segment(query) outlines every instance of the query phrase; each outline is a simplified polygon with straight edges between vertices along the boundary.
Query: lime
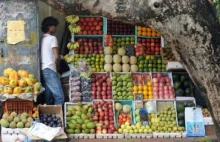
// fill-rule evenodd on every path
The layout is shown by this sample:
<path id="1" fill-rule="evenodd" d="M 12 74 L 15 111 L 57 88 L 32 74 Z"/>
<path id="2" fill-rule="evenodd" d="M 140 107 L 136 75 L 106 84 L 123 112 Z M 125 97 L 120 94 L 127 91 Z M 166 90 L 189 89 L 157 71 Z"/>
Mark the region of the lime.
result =
<path id="1" fill-rule="evenodd" d="M 148 60 L 143 61 L 146 63 L 144 64 L 148 64 Z"/>
<path id="2" fill-rule="evenodd" d="M 156 61 L 158 62 L 156 63 L 161 64 L 161 60 L 160 59 Z"/>
<path id="3" fill-rule="evenodd" d="M 145 68 L 149 66 L 147 64 L 143 64 L 144 69 Z"/>
<path id="4" fill-rule="evenodd" d="M 155 68 L 158 66 L 155 64 L 153 64 L 152 67 Z"/>
<path id="5" fill-rule="evenodd" d="M 125 42 L 121 42 L 121 46 L 124 46 L 125 44 Z"/>
<path id="6" fill-rule="evenodd" d="M 155 68 L 153 68 L 153 72 L 157 72 L 157 69 Z"/>
<path id="7" fill-rule="evenodd" d="M 161 69 L 157 69 L 159 73 L 160 72 L 163 71 Z"/>
<path id="8" fill-rule="evenodd" d="M 139 72 L 143 72 L 144 70 L 140 68 L 139 67 Z"/>
<path id="9" fill-rule="evenodd" d="M 130 41 L 130 38 L 128 37 L 126 37 L 126 41 Z"/>
<path id="10" fill-rule="evenodd" d="M 148 64 L 148 67 L 151 68 L 152 66 L 152 64 Z"/>
<path id="11" fill-rule="evenodd" d="M 153 71 L 153 69 L 151 68 L 147 68 L 150 70 L 148 71 Z"/>
<path id="12" fill-rule="evenodd" d="M 155 60 L 155 57 L 153 56 L 149 57 L 152 59 L 150 60 Z"/>
<path id="13" fill-rule="evenodd" d="M 148 69 L 146 68 L 145 67 L 144 72 L 148 72 Z"/>
<path id="14" fill-rule="evenodd" d="M 138 65 L 139 68 L 143 68 L 143 65 L 141 64 Z"/>

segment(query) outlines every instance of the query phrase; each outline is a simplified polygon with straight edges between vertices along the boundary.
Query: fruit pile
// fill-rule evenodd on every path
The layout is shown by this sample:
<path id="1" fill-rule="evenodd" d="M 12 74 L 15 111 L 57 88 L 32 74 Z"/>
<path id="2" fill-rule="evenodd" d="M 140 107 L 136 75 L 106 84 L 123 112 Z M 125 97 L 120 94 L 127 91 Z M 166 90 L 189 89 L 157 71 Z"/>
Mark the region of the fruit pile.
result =
<path id="1" fill-rule="evenodd" d="M 107 46 L 112 47 L 113 46 L 113 42 L 112 35 L 105 35 L 104 38 L 104 46 Z"/>
<path id="2" fill-rule="evenodd" d="M 142 55 L 142 56 L 145 55 L 160 55 L 161 51 L 160 52 L 161 48 L 161 40 L 159 39 L 154 39 L 142 38 L 138 38 L 138 44 L 136 44 L 140 46 L 137 46 L 135 46 L 135 51 L 137 56 Z M 143 45 L 141 46 L 139 45 Z"/>
<path id="3" fill-rule="evenodd" d="M 0 84 L 5 87 L 0 87 L 0 92 L 6 94 L 14 94 L 18 95 L 24 93 L 37 93 L 41 91 L 42 87 L 41 83 L 39 82 L 37 82 L 37 80 L 33 74 L 29 74 L 26 70 L 19 70 L 18 72 L 11 68 L 8 68 L 4 70 L 4 76 L 1 76 L 0 79 Z"/>
<path id="4" fill-rule="evenodd" d="M 33 118 L 37 118 L 39 113 L 37 108 L 35 106 L 32 111 L 33 112 L 32 115 Z"/>
<path id="5" fill-rule="evenodd" d="M 143 98 L 144 100 L 149 99 L 153 99 L 153 95 L 152 82 L 150 80 L 150 75 L 148 74 L 132 74 L 133 82 L 134 86 L 133 87 L 133 92 L 134 96 L 136 94 L 142 94 L 143 96 Z"/>
<path id="6" fill-rule="evenodd" d="M 149 27 L 146 27 L 138 26 L 137 31 L 138 29 L 138 36 L 142 36 L 153 37 L 160 37 L 160 34 Z"/>
<path id="7" fill-rule="evenodd" d="M 174 99 L 174 92 L 173 88 L 171 84 L 171 80 L 170 78 L 167 74 L 157 73 L 153 73 L 152 77 L 153 79 L 152 78 L 153 86 L 153 93 L 154 99 Z"/>
<path id="8" fill-rule="evenodd" d="M 140 56 L 136 59 L 138 59 L 137 63 L 138 65 L 138 72 L 162 72 L 166 71 L 166 65 L 162 63 L 162 58 L 160 57 L 152 56 L 149 55 L 145 56 Z"/>
<path id="9" fill-rule="evenodd" d="M 211 115 L 207 108 L 204 108 L 202 109 L 203 117 L 211 117 Z"/>
<path id="10" fill-rule="evenodd" d="M 78 103 L 77 105 L 73 106 L 69 106 L 67 107 L 66 118 L 66 123 L 67 125 L 66 130 L 65 128 L 67 134 L 78 134 L 82 133 L 87 134 L 94 134 L 95 132 L 95 123 L 93 123 L 93 113 L 92 115 L 93 109 L 91 104 L 84 104 Z"/>
<path id="11" fill-rule="evenodd" d="M 193 84 L 188 75 L 186 74 L 173 74 L 172 78 L 173 76 L 173 78 L 175 93 L 176 96 L 193 96 Z"/>
<path id="12" fill-rule="evenodd" d="M 92 89 L 92 98 L 95 99 L 112 99 L 112 91 L 111 82 L 109 74 L 92 74 L 92 85 L 91 83 Z"/>
<path id="13" fill-rule="evenodd" d="M 74 50 L 74 53 L 77 54 L 103 54 L 102 39 L 100 38 L 79 38 L 75 40 L 79 43 L 79 47 Z"/>
<path id="14" fill-rule="evenodd" d="M 102 54 L 78 54 L 72 55 L 68 54 L 65 56 L 65 60 L 70 63 L 71 62 L 73 62 L 76 67 L 78 64 L 78 60 L 81 59 L 86 59 L 87 62 L 86 63 L 87 65 L 92 67 L 92 71 L 95 72 L 104 72 L 104 55 Z"/>
<path id="15" fill-rule="evenodd" d="M 69 24 L 68 29 L 69 27 L 70 32 L 75 33 L 79 33 L 81 30 L 80 26 L 77 24 L 75 23 L 79 21 L 79 17 L 75 15 L 70 15 L 66 17 L 66 20 Z"/>
<path id="16" fill-rule="evenodd" d="M 133 96 L 132 91 L 133 90 L 132 85 L 132 78 L 130 73 L 121 74 L 117 73 L 112 73 L 112 82 L 113 98 L 115 100 L 133 100 Z"/>
<path id="17" fill-rule="evenodd" d="M 50 127 L 54 127 L 52 128 L 58 127 L 62 127 L 62 121 L 60 117 L 55 114 L 40 114 L 39 117 L 40 122 Z"/>
<path id="18" fill-rule="evenodd" d="M 151 134 L 153 132 L 149 125 L 144 126 L 143 127 L 139 121 L 138 123 L 137 123 L 134 125 L 132 125 L 128 123 L 126 123 L 120 126 L 119 130 L 118 128 L 118 133 L 124 133 L 137 134 L 141 134 L 145 133 L 146 134 Z"/>
<path id="19" fill-rule="evenodd" d="M 21 114 L 16 114 L 18 113 L 14 112 L 9 113 L 5 112 L 2 117 L 1 121 L 0 122 L 2 127 L 9 128 L 30 128 L 31 126 L 31 124 L 33 120 L 33 118 L 28 115 L 30 114 L 25 113 L 25 112 Z"/>
<path id="20" fill-rule="evenodd" d="M 132 120 L 132 113 L 131 106 L 127 104 L 122 105 L 121 103 L 117 102 L 115 104 L 115 110 L 117 119 L 117 123 L 120 125 L 128 123 L 129 124 L 133 123 Z"/>
<path id="21" fill-rule="evenodd" d="M 96 134 L 104 134 L 108 133 L 111 134 L 115 132 L 116 130 L 116 128 L 114 126 L 114 115 L 112 101 L 106 101 L 103 100 L 99 101 L 95 101 L 93 105 L 94 114 L 93 119 L 95 124 L 96 122 Z"/>
<path id="22" fill-rule="evenodd" d="M 125 48 L 126 45 L 131 44 L 135 44 L 135 38 L 133 37 L 113 37 L 113 54 L 117 54 L 118 48 Z"/>
<path id="23" fill-rule="evenodd" d="M 103 33 L 103 19 L 100 17 L 80 17 L 78 22 L 76 23 L 80 26 L 81 30 L 79 33 L 79 35 L 102 35 Z"/>
<path id="24" fill-rule="evenodd" d="M 105 51 L 104 49 L 105 55 L 105 63 L 104 70 L 107 72 L 111 72 L 113 70 L 115 72 L 137 72 L 138 70 L 137 64 L 136 66 L 137 61 L 136 57 L 132 56 L 130 56 L 130 57 L 126 55 L 126 51 L 125 48 L 119 48 L 118 50 L 118 54 L 113 55 L 115 56 L 110 55 L 112 54 L 112 48 L 110 47 L 105 47 Z"/>
<path id="25" fill-rule="evenodd" d="M 135 109 L 135 119 L 136 123 L 141 123 L 140 115 L 139 111 L 141 110 L 139 109 Z"/>
<path id="26" fill-rule="evenodd" d="M 173 133 L 184 132 L 185 130 L 185 128 L 180 126 L 177 126 L 176 119 L 176 114 L 175 110 L 173 106 L 166 106 L 164 109 L 158 112 L 157 117 L 153 114 L 150 115 L 150 123 L 151 127 L 154 132 L 163 133 Z"/>
<path id="27" fill-rule="evenodd" d="M 110 35 L 134 35 L 135 31 L 135 26 L 133 25 L 125 24 L 120 22 L 109 20 L 108 19 L 107 26 L 107 33 Z"/>
<path id="28" fill-rule="evenodd" d="M 172 49 L 170 48 L 164 48 L 162 49 L 163 53 L 164 60 L 171 61 L 176 61 L 176 60 L 172 52 Z"/>

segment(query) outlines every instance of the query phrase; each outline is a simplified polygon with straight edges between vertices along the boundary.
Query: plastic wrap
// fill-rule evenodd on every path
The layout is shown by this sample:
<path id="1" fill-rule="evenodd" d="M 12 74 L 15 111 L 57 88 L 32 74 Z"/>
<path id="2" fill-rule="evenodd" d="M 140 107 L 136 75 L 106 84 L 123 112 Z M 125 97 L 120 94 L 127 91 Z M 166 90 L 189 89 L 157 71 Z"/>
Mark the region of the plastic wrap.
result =
<path id="1" fill-rule="evenodd" d="M 69 102 L 81 102 L 81 94 L 82 96 L 80 89 L 81 91 L 81 85 L 80 87 L 81 83 L 80 78 L 80 73 L 76 70 L 74 70 L 71 74 L 71 76 L 69 78 Z"/>
<path id="2" fill-rule="evenodd" d="M 91 102 L 92 101 L 91 94 L 91 82 L 92 82 L 91 78 L 87 78 L 81 77 L 81 83 L 82 97 L 82 101 L 85 102 Z"/>

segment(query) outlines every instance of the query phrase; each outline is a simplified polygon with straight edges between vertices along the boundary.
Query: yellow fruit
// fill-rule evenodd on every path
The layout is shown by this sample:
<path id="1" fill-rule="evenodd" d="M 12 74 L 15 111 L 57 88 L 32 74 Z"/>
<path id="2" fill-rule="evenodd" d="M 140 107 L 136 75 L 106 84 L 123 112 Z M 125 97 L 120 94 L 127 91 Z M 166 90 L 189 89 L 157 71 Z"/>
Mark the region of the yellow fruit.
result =
<path id="1" fill-rule="evenodd" d="M 18 81 L 18 73 L 15 71 L 11 71 L 13 72 L 10 72 L 9 76 L 9 80 L 13 80 Z"/>
<path id="2" fill-rule="evenodd" d="M 30 74 L 29 73 L 28 78 L 34 78 L 36 77 L 32 74 Z"/>
<path id="3" fill-rule="evenodd" d="M 153 99 L 153 96 L 149 96 L 149 99 Z"/>
<path id="4" fill-rule="evenodd" d="M 16 80 L 10 80 L 9 85 L 13 87 L 17 87 L 18 85 L 18 81 Z"/>
<path id="5" fill-rule="evenodd" d="M 147 84 L 147 86 L 152 86 L 152 82 L 148 81 Z"/>
<path id="6" fill-rule="evenodd" d="M 138 87 L 136 86 L 134 86 L 133 89 L 134 92 L 137 92 L 138 91 Z"/>
<path id="7" fill-rule="evenodd" d="M 152 87 L 150 85 L 148 88 L 148 91 L 152 91 Z"/>
<path id="8" fill-rule="evenodd" d="M 33 84 L 33 83 L 30 78 L 25 78 L 26 83 L 27 81 L 28 86 L 34 85 Z"/>
<path id="9" fill-rule="evenodd" d="M 138 93 L 141 94 L 142 94 L 142 90 L 139 90 Z"/>
<path id="10" fill-rule="evenodd" d="M 148 89 L 147 85 L 146 87 L 145 85 L 143 88 L 144 91 L 147 91 Z"/>
<path id="11" fill-rule="evenodd" d="M 143 91 L 143 95 L 148 95 L 148 92 L 147 91 Z"/>
<path id="12" fill-rule="evenodd" d="M 139 85 L 138 88 L 139 92 L 141 90 L 142 91 L 143 90 L 143 86 L 141 85 Z"/>
<path id="13" fill-rule="evenodd" d="M 3 88 L 1 86 L 0 89 L 0 93 L 3 92 Z"/>
<path id="14" fill-rule="evenodd" d="M 29 73 L 25 70 L 20 70 L 19 69 L 18 74 L 20 77 L 20 78 L 24 78 L 28 77 Z"/>
<path id="15" fill-rule="evenodd" d="M 149 96 L 153 96 L 153 92 L 151 91 L 148 92 Z"/>
<path id="16" fill-rule="evenodd" d="M 9 81 L 11 80 L 7 79 L 9 78 L 3 77 L 1 79 L 1 84 L 5 86 L 5 85 L 9 85 Z"/>
<path id="17" fill-rule="evenodd" d="M 37 108 L 35 107 L 34 106 L 33 111 L 37 111 Z"/>
<path id="18" fill-rule="evenodd" d="M 26 87 L 27 85 L 27 83 L 25 79 L 21 79 L 18 81 L 19 87 Z"/>
<path id="19" fill-rule="evenodd" d="M 12 94 L 13 92 L 12 88 L 7 86 L 8 87 L 5 87 L 3 92 L 7 94 Z"/>
<path id="20" fill-rule="evenodd" d="M 32 92 L 32 88 L 31 87 L 27 87 L 24 92 L 27 93 L 31 93 Z"/>
<path id="21" fill-rule="evenodd" d="M 12 68 L 8 68 L 3 71 L 4 75 L 8 77 L 9 75 L 13 70 Z"/>
<path id="22" fill-rule="evenodd" d="M 21 87 L 16 87 L 15 89 L 14 87 L 13 94 L 21 94 L 22 92 L 22 91 Z"/>
<path id="23" fill-rule="evenodd" d="M 42 86 L 40 82 L 38 82 L 34 84 L 34 92 L 39 92 L 42 88 Z"/>

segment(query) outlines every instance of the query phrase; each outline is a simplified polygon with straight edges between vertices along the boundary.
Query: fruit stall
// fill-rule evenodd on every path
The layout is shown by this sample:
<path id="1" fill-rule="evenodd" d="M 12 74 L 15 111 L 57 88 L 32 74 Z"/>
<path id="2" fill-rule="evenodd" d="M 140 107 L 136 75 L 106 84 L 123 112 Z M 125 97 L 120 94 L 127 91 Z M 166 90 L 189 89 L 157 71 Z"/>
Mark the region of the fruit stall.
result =
<path id="1" fill-rule="evenodd" d="M 69 28 L 72 33 L 72 38 L 67 47 L 70 52 L 64 58 L 69 65 L 76 69 L 70 77 L 70 87 L 69 102 L 65 104 L 64 116 L 65 118 L 65 130 L 69 138 L 150 138 L 183 137 L 192 136 L 191 133 L 195 136 L 205 136 L 202 126 L 198 126 L 199 132 L 193 126 L 189 126 L 188 117 L 185 117 L 185 111 L 197 106 L 194 94 L 195 86 L 186 72 L 178 71 L 173 72 L 171 71 L 167 72 L 167 66 L 170 65 L 175 68 L 177 63 L 172 53 L 170 48 L 164 47 L 164 41 L 160 34 L 149 27 L 145 26 L 141 26 L 131 25 L 109 20 L 103 17 L 87 16 L 81 16 L 79 17 L 72 15 L 65 17 L 70 26 Z M 196 113 L 203 115 L 201 123 L 205 125 L 212 125 L 210 121 L 204 124 L 207 120 L 206 115 L 210 117 L 207 109 L 196 107 Z M 82 71 L 82 60 L 84 61 L 84 66 L 91 68 L 86 70 Z M 85 73 L 91 73 L 85 77 Z"/>
<path id="2" fill-rule="evenodd" d="M 36 108 L 33 102 L 44 89 L 41 84 L 32 74 L 24 70 L 15 71 L 11 68 L 6 69 L 0 79 L 0 98 L 4 103 L 4 113 L 1 120 L 1 134 L 3 142 L 14 139 L 27 142 L 34 141 L 40 141 L 41 139 L 34 137 L 26 136 L 29 131 L 36 123 L 40 123 L 52 128 L 59 128 L 68 135 L 62 134 L 54 138 L 64 142 L 67 137 L 70 139 L 108 139 L 141 138 L 145 139 L 154 138 L 177 138 L 195 136 L 205 136 L 204 125 L 213 125 L 212 119 L 207 108 L 201 108 L 197 106 L 194 92 L 195 86 L 186 72 L 178 71 L 167 71 L 167 65 L 177 64 L 170 48 L 165 47 L 165 42 L 159 33 L 146 26 L 141 26 L 131 25 L 109 20 L 103 17 L 70 15 L 66 17 L 72 37 L 67 46 L 69 53 L 63 57 L 71 69 L 71 73 L 69 77 L 69 87 L 68 100 L 63 106 L 50 106 L 40 105 Z M 193 124 L 189 122 L 195 115 L 201 116 L 202 120 L 197 122 L 193 120 Z M 186 115 L 185 116 L 185 112 L 190 112 Z"/>

